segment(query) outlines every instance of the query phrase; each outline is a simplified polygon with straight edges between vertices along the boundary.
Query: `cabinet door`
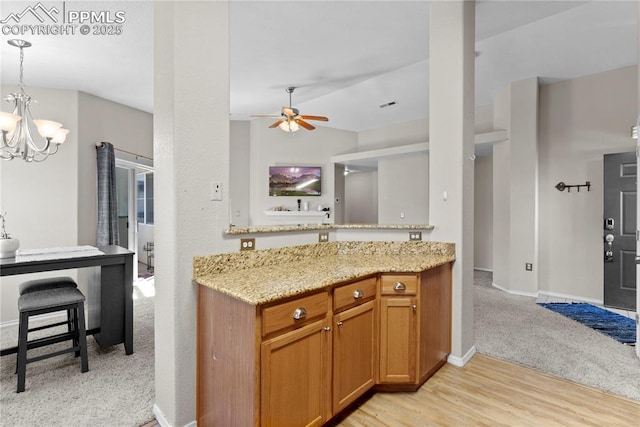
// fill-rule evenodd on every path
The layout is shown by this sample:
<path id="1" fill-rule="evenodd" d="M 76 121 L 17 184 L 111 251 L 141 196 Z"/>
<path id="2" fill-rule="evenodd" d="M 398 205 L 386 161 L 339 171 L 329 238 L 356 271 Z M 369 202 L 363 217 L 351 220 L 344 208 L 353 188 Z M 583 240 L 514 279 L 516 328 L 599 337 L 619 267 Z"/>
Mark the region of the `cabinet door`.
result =
<path id="1" fill-rule="evenodd" d="M 379 379 L 381 383 L 416 383 L 416 374 L 417 344 L 416 340 L 417 322 L 417 305 L 415 297 L 404 296 L 402 297 L 383 297 L 379 300 L 381 304 L 380 317 L 380 362 Z"/>
<path id="2" fill-rule="evenodd" d="M 334 336 L 333 357 L 333 412 L 336 413 L 342 410 L 372 387 L 375 382 L 376 350 L 376 337 L 375 330 L 376 318 L 375 301 L 370 301 L 334 316 L 333 332 Z"/>
<path id="3" fill-rule="evenodd" d="M 320 426 L 331 417 L 330 399 L 331 369 L 331 334 L 327 320 L 321 320 L 264 342 L 261 347 L 261 423 L 262 427 L 273 426 L 279 427 L 296 426 Z"/>

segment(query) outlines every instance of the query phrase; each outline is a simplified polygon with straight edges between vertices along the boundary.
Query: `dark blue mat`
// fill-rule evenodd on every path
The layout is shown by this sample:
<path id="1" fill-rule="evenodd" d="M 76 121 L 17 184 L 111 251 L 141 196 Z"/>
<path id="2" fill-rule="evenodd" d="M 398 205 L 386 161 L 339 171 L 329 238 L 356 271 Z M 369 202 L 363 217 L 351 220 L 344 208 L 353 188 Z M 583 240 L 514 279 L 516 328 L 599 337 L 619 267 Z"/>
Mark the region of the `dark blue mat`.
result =
<path id="1" fill-rule="evenodd" d="M 635 320 L 586 303 L 539 303 L 539 305 L 556 312 L 581 323 L 624 344 L 635 344 L 636 340 L 636 329 Z"/>

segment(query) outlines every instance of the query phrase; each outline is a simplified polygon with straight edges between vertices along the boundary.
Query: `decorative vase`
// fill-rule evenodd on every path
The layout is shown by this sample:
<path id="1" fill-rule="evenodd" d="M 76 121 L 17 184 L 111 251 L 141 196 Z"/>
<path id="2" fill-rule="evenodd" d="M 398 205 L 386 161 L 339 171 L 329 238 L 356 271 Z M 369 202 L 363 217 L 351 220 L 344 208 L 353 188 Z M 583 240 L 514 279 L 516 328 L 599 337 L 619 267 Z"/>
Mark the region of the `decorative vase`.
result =
<path id="1" fill-rule="evenodd" d="M 14 238 L 10 238 L 8 239 L 0 239 L 0 258 L 11 258 L 15 257 L 16 252 L 20 245 L 19 240 Z"/>

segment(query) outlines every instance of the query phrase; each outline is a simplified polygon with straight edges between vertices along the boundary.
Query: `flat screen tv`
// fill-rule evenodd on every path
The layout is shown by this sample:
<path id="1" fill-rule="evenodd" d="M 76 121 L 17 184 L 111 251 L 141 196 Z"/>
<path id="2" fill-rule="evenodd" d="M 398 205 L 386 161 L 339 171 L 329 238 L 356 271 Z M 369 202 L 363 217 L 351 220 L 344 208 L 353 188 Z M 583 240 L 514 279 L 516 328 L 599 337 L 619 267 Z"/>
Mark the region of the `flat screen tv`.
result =
<path id="1" fill-rule="evenodd" d="M 322 179 L 320 166 L 269 166 L 269 196 L 321 196 L 321 185 Z"/>

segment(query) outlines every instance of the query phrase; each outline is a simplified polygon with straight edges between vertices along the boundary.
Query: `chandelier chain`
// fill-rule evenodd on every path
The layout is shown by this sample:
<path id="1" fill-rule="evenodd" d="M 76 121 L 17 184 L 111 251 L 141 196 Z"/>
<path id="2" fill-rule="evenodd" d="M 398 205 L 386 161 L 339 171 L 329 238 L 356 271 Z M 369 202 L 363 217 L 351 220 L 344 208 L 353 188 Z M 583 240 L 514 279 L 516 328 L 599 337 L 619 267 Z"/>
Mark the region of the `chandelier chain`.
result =
<path id="1" fill-rule="evenodd" d="M 22 93 L 26 92 L 24 90 L 25 86 L 23 81 L 24 69 L 23 65 L 24 57 L 24 50 L 21 46 L 20 48 L 20 72 L 19 77 L 20 85 L 19 85 L 21 93 Z"/>

